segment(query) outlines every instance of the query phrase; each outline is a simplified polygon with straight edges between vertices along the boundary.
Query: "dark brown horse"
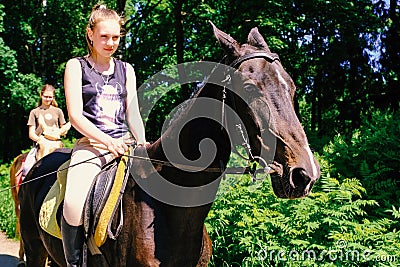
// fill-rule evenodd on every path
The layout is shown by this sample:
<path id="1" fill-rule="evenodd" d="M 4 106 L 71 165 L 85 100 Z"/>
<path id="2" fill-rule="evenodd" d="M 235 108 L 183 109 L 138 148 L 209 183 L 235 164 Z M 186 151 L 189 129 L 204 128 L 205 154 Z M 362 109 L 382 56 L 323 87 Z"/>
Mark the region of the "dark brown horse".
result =
<path id="1" fill-rule="evenodd" d="M 134 267 L 155 266 L 207 266 L 212 251 L 211 243 L 204 226 L 204 221 L 211 207 L 221 173 L 227 165 L 232 148 L 232 143 L 249 141 L 247 149 L 251 158 L 265 161 L 273 171 L 271 175 L 274 193 L 280 198 L 297 198 L 307 196 L 320 174 L 319 165 L 311 153 L 306 136 L 293 108 L 293 99 L 295 88 L 293 81 L 283 68 L 277 56 L 270 51 L 265 41 L 255 27 L 249 34 L 247 44 L 240 45 L 233 38 L 219 30 L 213 24 L 214 34 L 225 51 L 225 64 L 232 66 L 233 70 L 216 68 L 211 71 L 210 77 L 173 120 L 160 138 L 145 151 L 136 151 L 137 155 L 143 155 L 159 161 L 156 169 L 152 169 L 153 164 L 146 164 L 138 158 L 133 161 L 132 174 L 128 182 L 123 199 L 124 215 L 122 233 L 114 240 L 108 239 L 100 248 L 102 256 L 88 255 L 88 266 L 130 266 Z M 43 266 L 48 253 L 61 266 L 65 266 L 61 241 L 45 233 L 38 225 L 38 211 L 41 203 L 55 178 L 54 175 L 30 183 L 21 188 L 19 197 L 21 202 L 21 233 L 25 246 L 28 267 Z M 55 171 L 60 164 L 68 159 L 69 154 L 62 151 L 56 151 L 42 160 L 29 179 Z M 235 131 L 236 120 L 241 122 L 244 134 Z M 237 117 L 227 115 L 234 112 Z M 213 84 L 210 80 L 219 81 Z"/>
<path id="2" fill-rule="evenodd" d="M 38 161 L 45 156 L 51 153 L 55 150 L 62 147 L 61 136 L 65 136 L 71 126 L 70 122 L 67 123 L 60 128 L 56 127 L 57 126 L 51 127 L 47 126 L 42 116 L 40 116 L 38 122 L 44 131 L 43 134 L 46 138 L 42 139 L 44 140 L 38 144 L 38 148 L 35 156 Z M 10 168 L 10 184 L 12 196 L 14 203 L 15 212 L 17 221 L 16 220 L 15 237 L 20 238 L 20 205 L 18 197 L 19 185 L 22 181 L 22 168 L 28 152 L 26 152 L 17 156 L 14 160 Z M 24 261 L 24 251 L 22 239 L 20 239 L 19 259 L 20 261 Z"/>

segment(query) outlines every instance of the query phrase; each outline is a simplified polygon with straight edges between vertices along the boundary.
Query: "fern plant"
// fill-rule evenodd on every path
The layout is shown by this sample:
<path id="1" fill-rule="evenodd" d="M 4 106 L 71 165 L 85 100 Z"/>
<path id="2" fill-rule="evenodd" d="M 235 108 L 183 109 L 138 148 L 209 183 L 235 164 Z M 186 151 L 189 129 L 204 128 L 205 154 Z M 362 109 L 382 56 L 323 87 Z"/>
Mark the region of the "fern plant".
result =
<path id="1" fill-rule="evenodd" d="M 337 178 L 330 176 L 332 166 L 322 158 L 318 158 L 323 171 L 320 180 L 310 196 L 304 199 L 292 200 L 277 199 L 272 192 L 270 183 L 267 179 L 258 190 L 251 190 L 252 183 L 249 177 L 243 176 L 238 183 L 215 202 L 207 220 L 207 227 L 213 242 L 214 249 L 211 266 L 361 266 L 377 266 L 376 255 L 389 256 L 400 259 L 400 240 L 398 232 L 395 228 L 398 224 L 394 217 L 382 219 L 369 218 L 368 210 L 379 208 L 378 202 L 374 200 L 363 199 L 366 191 L 358 179 L 341 177 Z M 390 266 L 396 262 L 384 262 Z"/>
<path id="2" fill-rule="evenodd" d="M 398 151 L 400 151 L 400 144 L 398 136 L 400 136 L 400 112 L 395 113 L 388 111 L 372 110 L 370 119 L 364 119 L 360 128 L 354 131 L 350 139 L 338 134 L 324 149 L 324 157 L 328 158 L 333 165 L 332 174 L 336 176 L 345 175 L 345 177 L 354 177 L 361 181 L 368 192 L 368 198 L 377 200 L 379 204 L 384 208 L 376 210 L 375 217 L 384 217 L 388 215 L 384 211 L 392 206 L 397 204 L 400 197 L 400 160 L 398 156 Z"/>

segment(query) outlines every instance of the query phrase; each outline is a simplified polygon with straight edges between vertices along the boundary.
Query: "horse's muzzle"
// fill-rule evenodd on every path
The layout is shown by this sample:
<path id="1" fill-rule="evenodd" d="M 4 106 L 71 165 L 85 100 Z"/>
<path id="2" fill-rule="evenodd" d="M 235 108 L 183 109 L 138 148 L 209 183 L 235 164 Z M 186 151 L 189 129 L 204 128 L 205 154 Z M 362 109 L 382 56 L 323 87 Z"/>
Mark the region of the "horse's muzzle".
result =
<path id="1" fill-rule="evenodd" d="M 304 169 L 299 167 L 295 167 L 290 169 L 286 168 L 281 175 L 278 172 L 271 174 L 271 178 L 273 190 L 276 196 L 280 198 L 285 198 L 294 199 L 308 196 L 309 195 L 314 184 L 318 177 L 313 177 Z"/>

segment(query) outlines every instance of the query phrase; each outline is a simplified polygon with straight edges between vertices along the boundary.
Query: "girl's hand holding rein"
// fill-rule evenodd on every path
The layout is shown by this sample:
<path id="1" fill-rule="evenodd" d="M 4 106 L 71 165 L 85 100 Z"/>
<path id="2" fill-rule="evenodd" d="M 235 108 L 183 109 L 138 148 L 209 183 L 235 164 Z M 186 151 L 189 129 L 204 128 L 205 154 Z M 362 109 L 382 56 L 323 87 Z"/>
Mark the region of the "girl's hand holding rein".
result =
<path id="1" fill-rule="evenodd" d="M 128 147 L 122 139 L 119 139 L 111 138 L 105 142 L 105 144 L 107 148 L 114 156 L 118 157 L 124 154 L 128 149 Z"/>

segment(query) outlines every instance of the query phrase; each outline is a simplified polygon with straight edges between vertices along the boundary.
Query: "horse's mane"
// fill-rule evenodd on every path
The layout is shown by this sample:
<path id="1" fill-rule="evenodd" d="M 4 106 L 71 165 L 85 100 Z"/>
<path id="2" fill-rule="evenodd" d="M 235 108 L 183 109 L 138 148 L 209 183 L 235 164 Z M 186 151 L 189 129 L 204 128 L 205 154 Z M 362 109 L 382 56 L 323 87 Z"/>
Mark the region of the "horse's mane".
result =
<path id="1" fill-rule="evenodd" d="M 189 109 L 191 105 L 193 99 L 197 98 L 198 95 L 203 89 L 207 84 L 206 82 L 208 77 L 204 77 L 203 81 L 199 82 L 197 82 L 195 86 L 191 86 L 193 89 L 191 94 L 189 98 L 181 103 L 179 106 L 172 115 L 166 118 L 167 124 L 165 124 L 169 127 Z"/>

